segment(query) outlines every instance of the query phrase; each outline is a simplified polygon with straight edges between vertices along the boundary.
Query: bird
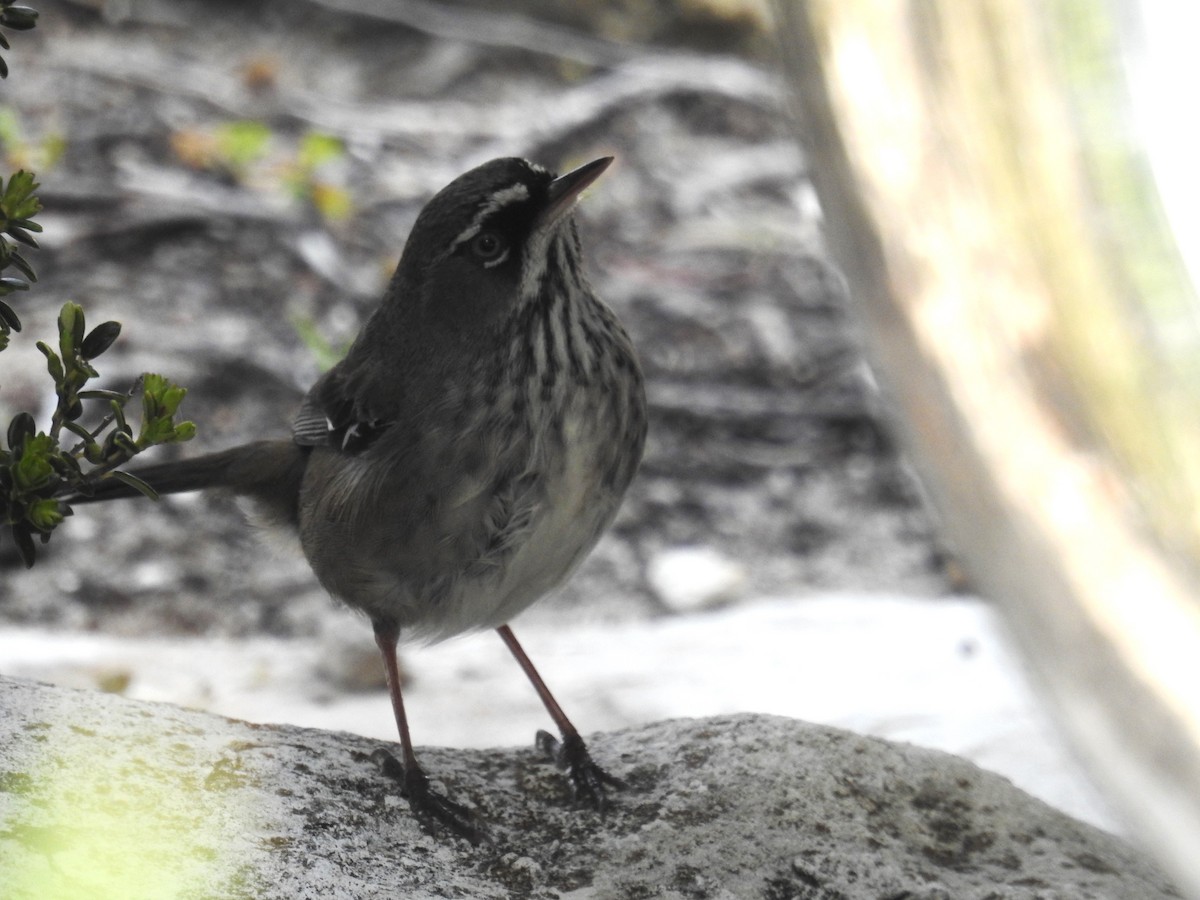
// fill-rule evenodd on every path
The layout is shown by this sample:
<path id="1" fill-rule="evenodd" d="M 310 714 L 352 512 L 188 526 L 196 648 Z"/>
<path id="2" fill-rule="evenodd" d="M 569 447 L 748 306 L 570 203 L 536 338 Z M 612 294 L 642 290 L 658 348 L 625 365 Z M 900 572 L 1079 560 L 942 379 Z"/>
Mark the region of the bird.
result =
<path id="1" fill-rule="evenodd" d="M 466 807 L 434 789 L 414 750 L 397 663 L 398 641 L 438 641 L 469 631 L 495 629 L 534 687 L 559 733 L 538 732 L 536 743 L 566 773 L 577 804 L 604 811 L 621 780 L 600 767 L 513 634 L 510 620 L 566 580 L 610 525 L 639 466 L 648 433 L 644 380 L 633 342 L 613 311 L 597 296 L 587 276 L 574 210 L 579 197 L 614 161 L 607 155 L 560 175 L 520 157 L 493 159 L 458 176 L 430 199 L 416 217 L 391 280 L 345 356 L 311 386 L 293 420 L 291 435 L 130 470 L 160 494 L 217 489 L 248 497 L 262 516 L 294 531 L 317 580 L 335 600 L 367 615 L 381 655 L 400 742 L 401 760 L 385 752 L 385 769 L 398 777 L 417 821 L 479 842 L 486 832 Z M 137 495 L 128 482 L 107 476 L 68 500 L 83 503 Z"/>

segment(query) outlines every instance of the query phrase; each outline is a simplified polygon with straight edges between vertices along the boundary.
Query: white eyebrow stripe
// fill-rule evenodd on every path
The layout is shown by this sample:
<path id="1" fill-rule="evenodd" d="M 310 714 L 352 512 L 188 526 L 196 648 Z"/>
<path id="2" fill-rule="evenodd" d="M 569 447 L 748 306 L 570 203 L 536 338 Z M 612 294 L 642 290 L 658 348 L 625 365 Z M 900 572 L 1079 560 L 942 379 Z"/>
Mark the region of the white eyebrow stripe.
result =
<path id="1" fill-rule="evenodd" d="M 529 196 L 529 188 L 524 184 L 518 182 L 493 194 L 483 209 L 482 214 L 486 215 L 514 201 L 528 200 Z"/>
<path id="2" fill-rule="evenodd" d="M 452 250 L 472 238 L 481 231 L 483 221 L 499 210 L 515 202 L 527 200 L 530 195 L 528 187 L 521 183 L 516 183 L 494 193 L 479 209 L 473 219 L 472 223 L 457 236 L 450 246 Z"/>

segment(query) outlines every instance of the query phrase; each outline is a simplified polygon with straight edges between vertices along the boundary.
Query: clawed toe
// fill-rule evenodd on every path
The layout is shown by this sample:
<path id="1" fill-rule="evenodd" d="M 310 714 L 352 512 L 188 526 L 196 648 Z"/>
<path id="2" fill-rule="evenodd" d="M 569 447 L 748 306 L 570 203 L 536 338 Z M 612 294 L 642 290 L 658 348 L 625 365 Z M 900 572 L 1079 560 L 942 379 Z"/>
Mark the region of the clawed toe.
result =
<path id="1" fill-rule="evenodd" d="M 608 808 L 608 789 L 621 790 L 627 786 L 625 782 L 607 772 L 593 761 L 582 738 L 577 734 L 567 734 L 560 740 L 542 729 L 536 735 L 536 745 L 557 767 L 568 774 L 574 799 L 577 803 L 587 805 L 602 813 Z"/>
<path id="2" fill-rule="evenodd" d="M 401 782 L 404 794 L 414 815 L 423 826 L 429 829 L 439 825 L 476 845 L 487 840 L 486 832 L 476 823 L 470 809 L 433 790 L 425 773 L 419 766 L 405 767 L 390 753 L 385 750 L 377 750 L 375 756 L 385 774 Z"/>

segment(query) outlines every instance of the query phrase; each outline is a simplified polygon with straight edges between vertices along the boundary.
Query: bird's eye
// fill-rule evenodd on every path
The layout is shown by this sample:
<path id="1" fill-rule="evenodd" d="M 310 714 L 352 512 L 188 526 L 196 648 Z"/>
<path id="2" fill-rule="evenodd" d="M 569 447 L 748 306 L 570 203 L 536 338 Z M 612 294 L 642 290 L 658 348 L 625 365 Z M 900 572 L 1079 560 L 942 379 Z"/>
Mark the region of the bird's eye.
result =
<path id="1" fill-rule="evenodd" d="M 507 243 L 493 231 L 482 231 L 471 240 L 470 248 L 475 257 L 486 263 L 499 260 L 507 249 Z"/>

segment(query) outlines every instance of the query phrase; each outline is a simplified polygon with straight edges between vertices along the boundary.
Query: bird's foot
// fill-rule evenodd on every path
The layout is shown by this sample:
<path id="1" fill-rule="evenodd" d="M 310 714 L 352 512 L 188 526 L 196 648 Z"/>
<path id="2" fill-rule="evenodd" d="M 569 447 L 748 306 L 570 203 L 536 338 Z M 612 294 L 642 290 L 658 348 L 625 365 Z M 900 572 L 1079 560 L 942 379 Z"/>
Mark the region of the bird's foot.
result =
<path id="1" fill-rule="evenodd" d="M 380 749 L 374 755 L 386 775 L 402 783 L 405 796 L 415 817 L 428 830 L 432 831 L 437 824 L 476 845 L 487 840 L 487 836 L 481 826 L 476 823 L 470 809 L 433 790 L 425 773 L 418 765 L 406 767 L 388 751 Z"/>
<path id="2" fill-rule="evenodd" d="M 577 803 L 588 805 L 602 813 L 606 810 L 608 803 L 608 789 L 622 790 L 627 786 L 625 782 L 604 770 L 592 760 L 583 739 L 577 734 L 566 734 L 561 740 L 543 729 L 536 734 L 536 745 L 557 767 L 568 774 L 574 798 Z"/>

